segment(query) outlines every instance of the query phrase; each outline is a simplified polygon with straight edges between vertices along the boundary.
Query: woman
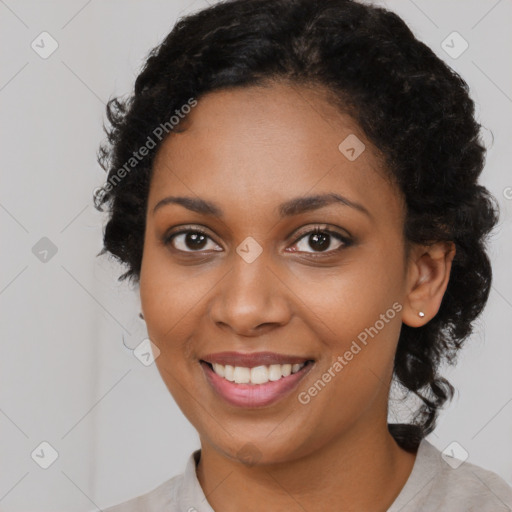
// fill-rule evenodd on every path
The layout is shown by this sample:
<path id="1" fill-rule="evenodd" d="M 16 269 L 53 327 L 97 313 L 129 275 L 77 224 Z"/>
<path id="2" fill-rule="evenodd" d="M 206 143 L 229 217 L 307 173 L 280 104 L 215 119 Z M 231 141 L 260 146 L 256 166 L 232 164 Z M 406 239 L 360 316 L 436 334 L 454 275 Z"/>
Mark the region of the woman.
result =
<path id="1" fill-rule="evenodd" d="M 109 137 L 99 159 L 110 175 L 95 203 L 110 207 L 103 248 L 129 267 L 123 276 L 140 284 L 141 305 L 159 372 L 178 405 L 199 433 L 202 448 L 191 455 L 184 472 L 144 495 L 107 510 L 113 512 L 144 510 L 223 512 L 239 510 L 480 511 L 511 510 L 512 490 L 499 476 L 468 463 L 452 463 L 424 438 L 434 429 L 438 409 L 452 396 L 453 388 L 437 371 L 442 362 L 452 360 L 487 301 L 492 274 L 484 244 L 498 217 L 494 199 L 478 182 L 485 155 L 466 83 L 415 37 L 399 17 L 387 10 L 349 0 L 230 0 L 179 20 L 162 44 L 152 51 L 129 99 L 108 103 Z M 411 424 L 388 424 L 388 399 L 392 379 L 421 401 Z"/>

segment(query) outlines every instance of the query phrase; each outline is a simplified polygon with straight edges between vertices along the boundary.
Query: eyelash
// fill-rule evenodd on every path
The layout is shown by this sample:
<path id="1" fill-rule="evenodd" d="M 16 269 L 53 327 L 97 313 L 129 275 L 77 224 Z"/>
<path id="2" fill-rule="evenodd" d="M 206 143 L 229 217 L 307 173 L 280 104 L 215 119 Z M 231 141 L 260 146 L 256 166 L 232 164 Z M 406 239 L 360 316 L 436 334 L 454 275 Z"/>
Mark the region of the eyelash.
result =
<path id="1" fill-rule="evenodd" d="M 316 258 L 330 256 L 352 245 L 353 244 L 353 240 L 335 231 L 333 231 L 326 227 L 320 226 L 316 226 L 312 229 L 300 234 L 293 244 L 294 246 L 302 239 L 315 234 L 327 234 L 343 243 L 340 247 L 328 251 L 312 252 L 308 252 L 304 253 Z M 196 233 L 203 235 L 213 241 L 213 240 L 208 233 L 199 227 L 187 226 L 186 228 L 174 233 L 167 234 L 163 238 L 164 245 L 171 245 L 174 238 L 181 234 Z M 204 251 L 183 251 L 173 247 L 174 250 L 184 254 L 200 254 Z M 300 254 L 302 251 L 293 251 Z"/>

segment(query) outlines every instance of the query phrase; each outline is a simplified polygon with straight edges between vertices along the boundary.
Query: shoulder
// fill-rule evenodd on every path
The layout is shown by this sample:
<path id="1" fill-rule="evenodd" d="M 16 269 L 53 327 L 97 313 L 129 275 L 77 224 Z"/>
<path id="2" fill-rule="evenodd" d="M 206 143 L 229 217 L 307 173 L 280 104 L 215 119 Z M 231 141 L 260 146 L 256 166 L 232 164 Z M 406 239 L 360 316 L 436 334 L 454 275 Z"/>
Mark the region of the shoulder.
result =
<path id="1" fill-rule="evenodd" d="M 147 493 L 119 504 L 106 508 L 102 508 L 103 512 L 133 512 L 150 511 L 165 510 L 170 512 L 179 511 L 175 508 L 177 501 L 177 493 L 183 482 L 183 474 L 172 477 Z"/>
<path id="2" fill-rule="evenodd" d="M 167 512 L 186 512 L 195 510 L 197 512 L 213 512 L 207 501 L 197 478 L 196 470 L 201 454 L 201 450 L 199 449 L 190 454 L 186 463 L 183 473 L 175 476 L 164 482 L 147 493 L 132 499 L 103 510 L 106 512 L 160 512 L 165 510 Z"/>
<path id="3" fill-rule="evenodd" d="M 417 512 L 440 510 L 448 510 L 452 512 L 508 512 L 512 511 L 512 488 L 499 476 L 493 472 L 468 462 L 464 462 L 454 457 L 449 457 L 427 441 L 423 440 L 419 448 L 416 461 L 410 477 L 390 511 L 395 512 L 397 504 L 401 506 L 404 512 L 413 510 Z"/>
<path id="4" fill-rule="evenodd" d="M 462 510 L 474 510 L 480 512 L 492 512 L 505 511 L 510 512 L 512 508 L 512 488 L 499 476 L 495 473 L 470 463 L 465 462 L 455 470 L 446 463 L 444 469 L 435 480 L 434 497 L 445 506 L 457 506 Z"/>

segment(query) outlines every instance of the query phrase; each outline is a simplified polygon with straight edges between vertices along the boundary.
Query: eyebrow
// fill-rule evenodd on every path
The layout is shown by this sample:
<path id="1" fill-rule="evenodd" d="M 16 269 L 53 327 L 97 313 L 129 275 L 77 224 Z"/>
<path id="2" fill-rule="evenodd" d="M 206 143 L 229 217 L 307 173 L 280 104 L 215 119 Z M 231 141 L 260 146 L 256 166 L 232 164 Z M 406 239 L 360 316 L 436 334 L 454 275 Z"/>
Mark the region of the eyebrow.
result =
<path id="1" fill-rule="evenodd" d="M 361 204 L 335 193 L 324 194 L 294 198 L 283 203 L 278 208 L 278 213 L 281 218 L 297 215 L 333 204 L 339 204 L 350 207 L 372 218 L 370 212 Z M 177 204 L 197 213 L 204 215 L 216 216 L 220 218 L 224 218 L 223 210 L 213 202 L 198 198 L 179 196 L 169 196 L 159 201 L 155 206 L 153 210 L 153 214 L 163 206 L 171 204 Z"/>

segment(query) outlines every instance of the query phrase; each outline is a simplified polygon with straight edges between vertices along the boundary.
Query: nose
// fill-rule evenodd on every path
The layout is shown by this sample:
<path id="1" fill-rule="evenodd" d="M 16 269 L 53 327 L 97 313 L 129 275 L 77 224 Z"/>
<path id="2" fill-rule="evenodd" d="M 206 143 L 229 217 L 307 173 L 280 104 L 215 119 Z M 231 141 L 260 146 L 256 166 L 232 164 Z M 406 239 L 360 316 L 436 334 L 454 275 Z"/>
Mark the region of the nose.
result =
<path id="1" fill-rule="evenodd" d="M 218 285 L 211 301 L 209 312 L 211 319 L 220 329 L 229 330 L 240 336 L 257 336 L 287 324 L 292 316 L 291 299 L 292 293 L 279 276 L 279 270 L 271 268 L 267 260 L 262 254 L 255 261 L 248 263 L 238 256 L 234 254 L 234 260 L 230 269 Z"/>

